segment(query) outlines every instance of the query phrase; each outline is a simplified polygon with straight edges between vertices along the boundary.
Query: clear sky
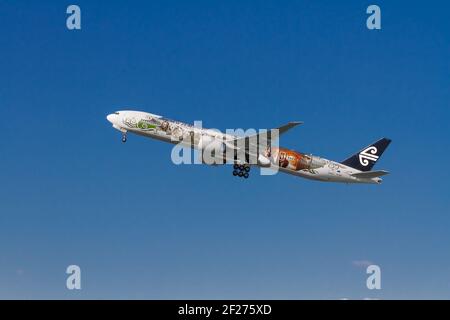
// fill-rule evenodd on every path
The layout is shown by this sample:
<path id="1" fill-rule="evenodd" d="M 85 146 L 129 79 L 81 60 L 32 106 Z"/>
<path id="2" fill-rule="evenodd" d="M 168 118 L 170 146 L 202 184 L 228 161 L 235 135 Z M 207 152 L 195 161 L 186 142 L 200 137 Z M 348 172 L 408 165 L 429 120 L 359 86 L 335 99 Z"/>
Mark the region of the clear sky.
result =
<path id="1" fill-rule="evenodd" d="M 66 27 L 66 7 L 72 3 L 61 1 L 4 1 L 0 1 L 0 101 L 2 137 L 0 141 L 0 298 L 181 298 L 353 299 L 372 298 L 450 298 L 450 229 L 449 171 L 450 25 L 448 1 L 137 1 L 76 1 L 82 12 L 82 30 L 70 32 Z M 120 135 L 104 118 L 108 113 L 127 108 L 147 111 L 190 123 L 200 119 L 207 128 L 271 128 L 295 119 L 306 123 L 283 136 L 282 145 L 339 161 L 380 137 L 387 136 L 394 141 L 374 168 L 392 171 L 382 185 L 345 185 L 314 182 L 287 175 L 263 176 L 254 173 L 249 180 L 233 178 L 230 167 L 176 166 L 170 160 L 171 145 L 131 135 L 125 145 L 120 142 Z M 65 268 L 72 263 L 82 267 L 82 291 L 67 291 Z M 382 267 L 382 290 L 367 290 L 365 266 L 372 263 Z M 378 3 L 382 13 L 382 30 L 370 31 L 366 28 L 366 6 Z"/>

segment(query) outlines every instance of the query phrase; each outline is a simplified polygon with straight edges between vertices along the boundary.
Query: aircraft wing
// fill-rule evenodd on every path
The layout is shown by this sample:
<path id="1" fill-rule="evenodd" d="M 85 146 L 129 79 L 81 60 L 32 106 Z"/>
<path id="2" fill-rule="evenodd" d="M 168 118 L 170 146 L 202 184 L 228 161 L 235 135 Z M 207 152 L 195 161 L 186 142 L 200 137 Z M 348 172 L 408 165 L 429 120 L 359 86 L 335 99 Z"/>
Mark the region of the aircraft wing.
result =
<path id="1" fill-rule="evenodd" d="M 277 128 L 275 129 L 278 129 L 280 135 L 297 126 L 303 124 L 303 122 L 297 121 L 292 121 L 288 123 Z"/>
<path id="2" fill-rule="evenodd" d="M 368 179 L 374 178 L 382 176 L 389 174 L 389 172 L 384 170 L 380 170 L 376 171 L 371 171 L 361 172 L 353 174 L 351 175 L 357 178 Z"/>
<path id="3" fill-rule="evenodd" d="M 252 142 L 257 142 L 258 145 L 267 146 L 271 140 L 270 131 L 269 129 L 266 133 L 260 133 L 243 137 L 238 137 L 232 140 L 230 140 L 226 141 L 227 147 L 231 147 L 237 143 L 237 146 L 241 145 L 245 145 L 242 143 L 247 139 Z M 288 123 L 279 127 L 273 129 L 277 129 L 280 136 L 289 130 L 301 124 L 303 124 L 303 122 L 296 121 L 292 121 Z M 239 147 L 234 146 L 233 148 L 235 149 L 239 149 Z"/>

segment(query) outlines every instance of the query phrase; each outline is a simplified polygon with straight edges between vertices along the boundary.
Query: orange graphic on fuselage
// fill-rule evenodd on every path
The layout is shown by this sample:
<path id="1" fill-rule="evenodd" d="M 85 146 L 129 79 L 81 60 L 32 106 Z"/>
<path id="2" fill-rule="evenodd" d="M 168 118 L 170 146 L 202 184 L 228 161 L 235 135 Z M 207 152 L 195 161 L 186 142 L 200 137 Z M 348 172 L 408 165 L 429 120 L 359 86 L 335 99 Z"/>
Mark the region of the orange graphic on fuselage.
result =
<path id="1" fill-rule="evenodd" d="M 297 171 L 311 168 L 312 159 L 311 156 L 302 153 L 287 149 L 283 148 L 274 148 L 266 151 L 266 155 L 270 157 L 272 163 L 277 164 L 281 167 Z"/>

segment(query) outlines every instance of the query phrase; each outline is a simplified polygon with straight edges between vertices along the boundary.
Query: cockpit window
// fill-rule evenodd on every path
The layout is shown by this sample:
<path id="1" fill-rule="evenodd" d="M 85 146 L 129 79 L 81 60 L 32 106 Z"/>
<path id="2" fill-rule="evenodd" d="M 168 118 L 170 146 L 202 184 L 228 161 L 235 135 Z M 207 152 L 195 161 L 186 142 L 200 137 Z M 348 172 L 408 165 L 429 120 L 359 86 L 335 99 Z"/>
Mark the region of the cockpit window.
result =
<path id="1" fill-rule="evenodd" d="M 114 114 L 119 115 L 119 112 L 115 112 Z"/>

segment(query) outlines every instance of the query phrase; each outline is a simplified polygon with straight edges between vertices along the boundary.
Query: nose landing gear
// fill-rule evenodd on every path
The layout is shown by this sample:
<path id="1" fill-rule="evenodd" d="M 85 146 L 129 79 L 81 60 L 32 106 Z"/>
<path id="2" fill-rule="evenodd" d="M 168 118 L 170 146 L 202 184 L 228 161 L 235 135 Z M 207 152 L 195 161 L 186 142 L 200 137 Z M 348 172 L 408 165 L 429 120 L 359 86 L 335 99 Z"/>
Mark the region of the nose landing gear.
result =
<path id="1" fill-rule="evenodd" d="M 126 133 L 122 133 L 122 141 L 124 144 L 127 140 L 127 137 Z"/>
<path id="2" fill-rule="evenodd" d="M 233 176 L 237 176 L 242 177 L 246 179 L 249 178 L 249 174 L 250 170 L 251 169 L 249 165 L 242 165 L 234 164 L 233 167 Z"/>

